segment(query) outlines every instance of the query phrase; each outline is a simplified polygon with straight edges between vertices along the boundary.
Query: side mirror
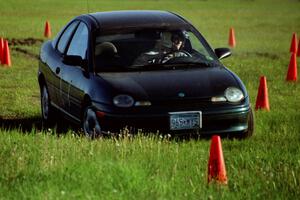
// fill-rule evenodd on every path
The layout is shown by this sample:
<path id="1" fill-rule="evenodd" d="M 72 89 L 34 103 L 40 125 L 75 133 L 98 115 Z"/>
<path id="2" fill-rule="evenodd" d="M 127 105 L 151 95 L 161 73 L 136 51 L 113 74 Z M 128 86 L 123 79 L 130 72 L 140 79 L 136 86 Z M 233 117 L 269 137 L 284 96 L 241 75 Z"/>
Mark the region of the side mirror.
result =
<path id="1" fill-rule="evenodd" d="M 79 66 L 83 68 L 83 69 L 87 69 L 87 61 L 86 59 L 82 59 L 81 56 L 75 55 L 65 55 L 63 58 L 63 63 L 67 65 Z"/>
<path id="2" fill-rule="evenodd" d="M 229 48 L 217 48 L 216 50 L 215 48 L 215 53 L 219 59 L 220 60 L 224 58 L 229 57 L 231 54 L 231 52 Z"/>

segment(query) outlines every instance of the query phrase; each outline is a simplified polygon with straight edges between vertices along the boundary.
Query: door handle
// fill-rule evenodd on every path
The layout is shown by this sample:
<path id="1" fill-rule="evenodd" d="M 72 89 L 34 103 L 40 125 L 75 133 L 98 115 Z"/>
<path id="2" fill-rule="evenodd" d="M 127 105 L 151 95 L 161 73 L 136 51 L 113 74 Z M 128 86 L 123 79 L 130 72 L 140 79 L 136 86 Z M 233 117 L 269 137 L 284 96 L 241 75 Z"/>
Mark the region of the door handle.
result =
<path id="1" fill-rule="evenodd" d="M 60 73 L 60 68 L 58 66 L 55 71 L 57 75 L 58 74 Z"/>

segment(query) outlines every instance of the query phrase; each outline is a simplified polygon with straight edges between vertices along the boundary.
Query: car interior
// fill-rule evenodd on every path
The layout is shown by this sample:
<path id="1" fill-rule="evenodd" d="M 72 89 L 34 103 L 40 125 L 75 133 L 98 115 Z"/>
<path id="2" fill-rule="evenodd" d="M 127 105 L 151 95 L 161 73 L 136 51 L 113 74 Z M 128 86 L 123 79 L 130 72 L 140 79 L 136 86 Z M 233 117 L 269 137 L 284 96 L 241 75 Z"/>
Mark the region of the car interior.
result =
<path id="1" fill-rule="evenodd" d="M 141 56 L 146 57 L 143 64 L 147 64 L 147 60 L 158 56 L 159 52 L 169 52 L 172 46 L 171 37 L 171 32 L 151 31 L 140 31 L 133 34 L 114 35 L 116 37 L 107 36 L 96 40 L 95 55 L 95 65 L 96 71 L 110 71 L 114 68 L 126 67 L 134 65 L 137 59 L 139 59 Z M 193 51 L 189 39 L 186 39 L 183 49 L 189 53 Z M 146 52 L 152 52 L 152 56 L 148 53 Z"/>

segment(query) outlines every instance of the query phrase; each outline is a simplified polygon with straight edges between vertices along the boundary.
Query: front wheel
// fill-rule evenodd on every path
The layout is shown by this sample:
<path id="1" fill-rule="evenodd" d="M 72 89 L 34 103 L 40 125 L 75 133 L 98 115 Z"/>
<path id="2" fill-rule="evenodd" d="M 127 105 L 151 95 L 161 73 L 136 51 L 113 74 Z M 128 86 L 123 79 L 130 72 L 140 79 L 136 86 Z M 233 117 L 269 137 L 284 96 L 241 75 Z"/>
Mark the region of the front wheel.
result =
<path id="1" fill-rule="evenodd" d="M 101 136 L 101 128 L 95 112 L 92 108 L 93 107 L 87 107 L 84 112 L 82 123 L 83 130 L 86 136 L 92 139 L 96 138 L 100 136 Z"/>
<path id="2" fill-rule="evenodd" d="M 54 112 L 52 107 L 50 101 L 48 90 L 46 86 L 47 85 L 43 85 L 42 89 L 41 90 L 41 104 L 42 120 L 45 125 L 51 125 L 53 122 L 53 114 Z"/>
<path id="3" fill-rule="evenodd" d="M 248 119 L 248 130 L 244 133 L 242 137 L 244 138 L 248 138 L 252 136 L 254 131 L 254 116 L 252 108 L 250 108 Z"/>

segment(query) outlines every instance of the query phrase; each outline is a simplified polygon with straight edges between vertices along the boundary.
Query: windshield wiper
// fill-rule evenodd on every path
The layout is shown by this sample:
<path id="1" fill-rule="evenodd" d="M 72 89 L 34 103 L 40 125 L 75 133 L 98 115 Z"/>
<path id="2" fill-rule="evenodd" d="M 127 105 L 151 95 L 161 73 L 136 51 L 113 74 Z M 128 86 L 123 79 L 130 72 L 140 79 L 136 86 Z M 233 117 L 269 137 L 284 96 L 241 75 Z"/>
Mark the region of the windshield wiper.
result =
<path id="1" fill-rule="evenodd" d="M 222 66 L 219 62 L 215 61 L 198 60 L 197 60 L 195 61 L 182 62 L 174 63 L 175 64 L 183 65 L 192 66 L 196 66 L 211 67 L 215 67 Z"/>
<path id="2" fill-rule="evenodd" d="M 144 65 L 134 65 L 127 67 L 130 69 L 140 69 L 149 70 L 154 69 L 165 68 L 166 66 L 165 64 L 155 63 L 148 63 Z"/>
<path id="3" fill-rule="evenodd" d="M 180 67 L 191 67 L 195 68 L 199 67 L 197 68 L 206 67 L 212 67 L 216 66 L 216 63 L 204 61 L 198 61 L 194 62 L 188 61 L 190 62 L 182 62 L 166 63 L 163 65 L 171 66 L 175 68 Z"/>
<path id="4" fill-rule="evenodd" d="M 142 70 L 150 70 L 167 69 L 177 69 L 181 67 L 208 67 L 212 66 L 208 63 L 204 63 L 204 62 L 202 63 L 155 63 L 143 65 L 135 65 L 128 67 L 128 69 L 135 70 L 139 69 Z"/>
<path id="5" fill-rule="evenodd" d="M 211 63 L 207 62 L 183 62 L 181 63 L 172 63 L 173 66 L 180 66 L 195 67 L 210 67 L 212 66 Z"/>
<path id="6" fill-rule="evenodd" d="M 181 67 L 185 68 L 190 67 L 194 67 L 192 68 L 199 67 L 211 67 L 220 66 L 217 62 L 200 60 L 194 61 L 181 61 L 181 62 L 177 60 L 177 62 L 156 63 L 155 62 L 142 65 L 133 65 L 128 67 L 128 69 L 133 70 L 139 70 L 137 69 L 144 70 L 148 70 L 167 69 L 177 69 Z"/>

